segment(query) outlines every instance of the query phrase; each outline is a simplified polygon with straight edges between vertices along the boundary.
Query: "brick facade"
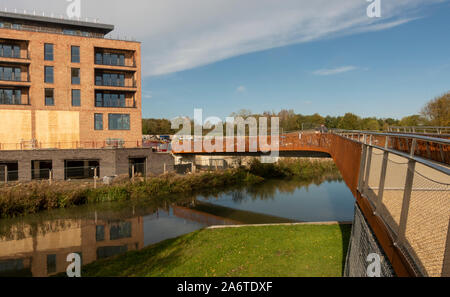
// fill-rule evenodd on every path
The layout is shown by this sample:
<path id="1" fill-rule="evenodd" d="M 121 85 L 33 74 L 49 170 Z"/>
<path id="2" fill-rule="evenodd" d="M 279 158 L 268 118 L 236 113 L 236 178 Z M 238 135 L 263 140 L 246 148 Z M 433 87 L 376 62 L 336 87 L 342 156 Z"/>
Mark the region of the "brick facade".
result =
<path id="1" fill-rule="evenodd" d="M 36 141 L 38 148 L 100 148 L 105 146 L 107 139 L 122 139 L 125 143 L 125 147 L 135 147 L 142 143 L 141 100 L 141 51 L 139 42 L 123 41 L 52 33 L 36 32 L 6 28 L 0 28 L 0 43 L 20 45 L 20 58 L 0 57 L 0 66 L 11 67 L 18 67 L 22 68 L 21 81 L 8 81 L 0 80 L 0 88 L 22 89 L 22 105 L 0 104 L 0 115 L 9 121 L 3 122 L 0 131 L 0 150 L 22 149 L 16 143 Z M 95 107 L 95 92 L 105 90 L 125 93 L 127 100 L 127 108 Z M 125 66 L 99 65 L 95 63 L 95 53 L 101 51 L 111 51 L 125 54 Z M 106 86 L 97 86 L 94 81 L 96 73 L 107 71 L 125 76 L 125 86 L 120 87 Z M 122 131 L 111 131 L 108 126 L 108 114 L 130 114 L 130 130 Z M 46 66 L 54 67 L 54 83 L 44 83 L 44 70 Z M 71 63 L 71 46 L 80 46 L 80 63 Z M 54 106 L 45 106 L 45 89 L 54 89 Z M 96 113 L 103 114 L 103 131 L 94 130 L 94 117 Z M 44 44 L 53 44 L 53 61 L 44 60 Z M 72 90 L 81 90 L 81 107 L 72 106 Z M 71 73 L 73 68 L 80 69 L 81 84 L 72 84 Z M 39 26 L 46 26 L 43 21 Z"/>
<path id="2" fill-rule="evenodd" d="M 174 157 L 170 154 L 153 153 L 150 149 L 93 149 L 81 150 L 77 149 L 71 150 L 44 150 L 26 151 L 3 151 L 0 155 L 0 163 L 18 162 L 18 171 L 19 181 L 26 182 L 32 180 L 32 161 L 52 161 L 53 178 L 56 180 L 65 180 L 65 161 L 99 161 L 100 173 L 98 177 L 128 175 L 130 166 L 129 163 L 130 158 L 141 158 L 145 159 L 145 167 L 147 175 L 158 175 L 164 173 L 165 163 L 167 171 L 172 171 L 174 166 Z"/>

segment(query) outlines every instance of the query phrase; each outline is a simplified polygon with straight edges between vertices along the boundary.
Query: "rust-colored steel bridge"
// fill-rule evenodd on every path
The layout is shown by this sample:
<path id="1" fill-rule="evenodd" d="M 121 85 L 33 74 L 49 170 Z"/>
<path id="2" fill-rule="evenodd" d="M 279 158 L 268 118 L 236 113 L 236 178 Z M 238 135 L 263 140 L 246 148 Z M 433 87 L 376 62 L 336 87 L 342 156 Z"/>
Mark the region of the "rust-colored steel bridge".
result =
<path id="1" fill-rule="evenodd" d="M 333 158 L 347 185 L 352 192 L 359 206 L 398 276 L 450 276 L 450 235 L 449 231 L 450 213 L 450 137 L 443 135 L 436 137 L 413 134 L 389 133 L 376 133 L 360 131 L 333 131 L 332 133 L 298 132 L 282 134 L 279 138 L 278 152 L 320 152 L 328 154 Z M 190 154 L 217 154 L 223 152 L 239 154 L 266 152 L 268 147 L 259 145 L 259 137 L 244 137 L 238 147 L 238 140 L 223 139 L 223 151 L 211 151 L 195 145 L 195 141 L 182 149 L 174 147 L 172 152 L 177 155 Z M 215 140 L 210 140 L 212 145 L 216 144 Z M 267 137 L 269 145 L 272 137 Z M 242 147 L 245 142 L 245 149 L 237 149 Z"/>

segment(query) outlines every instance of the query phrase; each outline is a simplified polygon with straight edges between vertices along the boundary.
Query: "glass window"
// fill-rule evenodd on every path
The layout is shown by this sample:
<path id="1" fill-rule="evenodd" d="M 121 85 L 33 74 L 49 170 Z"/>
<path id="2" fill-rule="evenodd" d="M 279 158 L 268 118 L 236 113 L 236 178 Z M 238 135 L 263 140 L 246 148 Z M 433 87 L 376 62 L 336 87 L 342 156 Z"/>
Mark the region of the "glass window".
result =
<path id="1" fill-rule="evenodd" d="M 72 84 L 75 84 L 79 85 L 80 83 L 80 69 L 76 68 L 72 68 L 71 74 L 72 78 Z"/>
<path id="2" fill-rule="evenodd" d="M 125 57 L 122 53 L 120 56 L 119 54 L 119 65 L 121 66 L 125 66 Z"/>
<path id="3" fill-rule="evenodd" d="M 2 67 L 0 67 L 0 80 L 4 80 L 3 71 L 4 73 L 4 68 Z"/>
<path id="4" fill-rule="evenodd" d="M 54 68 L 51 66 L 45 66 L 45 82 L 48 83 L 54 83 Z"/>
<path id="5" fill-rule="evenodd" d="M 54 59 L 54 45 L 52 44 L 45 44 L 44 47 L 44 60 L 49 61 L 53 61 Z"/>
<path id="6" fill-rule="evenodd" d="M 107 65 L 111 65 L 111 55 L 108 53 L 104 53 L 103 56 L 103 64 Z"/>
<path id="7" fill-rule="evenodd" d="M 130 130 L 130 115 L 128 114 L 109 114 L 108 123 L 109 130 Z"/>
<path id="8" fill-rule="evenodd" d="M 121 74 L 119 76 L 119 86 L 124 87 L 125 85 L 125 75 Z"/>
<path id="9" fill-rule="evenodd" d="M 106 240 L 105 239 L 105 226 L 101 225 L 97 225 L 96 228 L 96 240 L 97 242 Z M 101 114 L 96 114 L 96 116 L 99 115 L 101 116 Z"/>
<path id="10" fill-rule="evenodd" d="M 96 75 L 96 80 L 95 84 L 99 86 L 102 86 L 103 84 L 103 80 L 101 75 Z"/>
<path id="11" fill-rule="evenodd" d="M 76 35 L 76 31 L 72 30 L 70 30 L 64 29 L 63 32 L 63 34 L 68 35 Z"/>
<path id="12" fill-rule="evenodd" d="M 118 65 L 118 55 L 116 54 L 111 54 L 111 65 Z"/>
<path id="13" fill-rule="evenodd" d="M 106 86 L 110 86 L 111 84 L 111 78 L 110 74 L 104 73 L 103 76 L 103 85 Z"/>
<path id="14" fill-rule="evenodd" d="M 119 107 L 119 95 L 117 94 L 111 94 L 111 106 L 114 107 Z"/>
<path id="15" fill-rule="evenodd" d="M 118 79 L 118 75 L 116 74 L 111 74 L 111 80 L 112 84 L 110 85 L 114 86 L 118 86 L 119 84 Z"/>
<path id="16" fill-rule="evenodd" d="M 116 240 L 126 238 L 131 238 L 132 234 L 132 226 L 130 222 L 124 222 L 116 224 L 112 224 L 110 228 L 110 240 Z"/>
<path id="17" fill-rule="evenodd" d="M 102 93 L 97 93 L 96 96 L 96 101 L 95 106 L 98 107 L 102 107 L 103 105 L 103 98 Z"/>
<path id="18" fill-rule="evenodd" d="M 56 272 L 56 255 L 54 254 L 50 255 L 47 255 L 47 274 L 57 273 Z"/>
<path id="19" fill-rule="evenodd" d="M 20 102 L 22 101 L 21 98 L 21 90 L 15 90 L 14 103 L 14 104 L 19 105 L 23 104 Z"/>
<path id="20" fill-rule="evenodd" d="M 103 130 L 103 114 L 95 114 L 94 119 L 95 122 L 94 125 L 95 130 Z M 103 235 L 104 237 L 104 234 Z"/>
<path id="21" fill-rule="evenodd" d="M 111 95 L 109 93 L 105 93 L 104 95 L 103 93 L 103 107 L 111 107 Z"/>
<path id="22" fill-rule="evenodd" d="M 72 46 L 71 49 L 71 62 L 74 63 L 80 63 L 80 47 L 78 46 Z"/>
<path id="23" fill-rule="evenodd" d="M 52 89 L 45 89 L 45 105 L 48 106 L 53 106 L 55 105 L 54 98 L 54 90 Z"/>
<path id="24" fill-rule="evenodd" d="M 4 80 L 8 80 L 9 81 L 13 79 L 12 75 L 13 71 L 13 69 L 9 67 L 4 67 L 3 72 L 3 76 Z"/>
<path id="25" fill-rule="evenodd" d="M 9 105 L 13 104 L 13 90 L 5 89 L 4 92 L 4 104 L 8 104 Z"/>
<path id="26" fill-rule="evenodd" d="M 95 59 L 95 63 L 98 64 L 103 64 L 103 57 L 102 53 L 96 53 Z"/>
<path id="27" fill-rule="evenodd" d="M 12 48 L 12 46 L 8 45 L 3 45 L 3 57 L 13 57 Z"/>
<path id="28" fill-rule="evenodd" d="M 21 76 L 21 68 L 15 68 L 14 71 L 14 77 L 15 81 L 22 81 Z"/>
<path id="29" fill-rule="evenodd" d="M 19 58 L 21 57 L 20 48 L 20 47 L 16 45 L 17 46 L 13 46 L 13 57 L 15 58 Z"/>
<path id="30" fill-rule="evenodd" d="M 76 106 L 77 107 L 81 106 L 81 91 L 79 90 L 72 90 L 72 106 Z"/>
<path id="31" fill-rule="evenodd" d="M 126 103 L 125 99 L 125 95 L 123 94 L 121 94 L 120 97 L 120 107 L 125 107 Z"/>

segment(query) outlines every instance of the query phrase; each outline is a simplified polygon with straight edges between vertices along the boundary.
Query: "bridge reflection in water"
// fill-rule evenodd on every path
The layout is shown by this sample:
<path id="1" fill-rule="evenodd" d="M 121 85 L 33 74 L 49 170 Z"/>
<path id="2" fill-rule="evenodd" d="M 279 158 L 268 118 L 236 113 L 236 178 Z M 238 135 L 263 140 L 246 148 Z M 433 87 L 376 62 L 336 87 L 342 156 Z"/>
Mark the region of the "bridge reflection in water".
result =
<path id="1" fill-rule="evenodd" d="M 414 134 L 388 133 L 375 133 L 360 131 L 334 131 L 330 133 L 309 133 L 295 132 L 281 135 L 279 139 L 279 152 L 310 151 L 328 153 L 333 158 L 347 185 L 352 192 L 360 208 L 398 276 L 450 276 L 450 234 L 449 230 L 450 216 L 450 140 L 448 135 L 440 135 L 436 137 Z M 259 137 L 246 137 L 241 141 L 246 143 L 245 150 L 237 150 L 237 139 L 233 149 L 224 154 L 243 155 L 254 153 L 248 149 L 253 146 L 261 155 L 265 148 L 259 146 Z M 189 151 L 180 150 L 172 152 L 177 155 L 214 154 L 224 155 L 223 152 L 196 151 L 195 148 L 200 147 L 194 143 Z M 220 140 L 225 148 L 227 139 Z M 271 142 L 270 135 L 267 142 Z"/>

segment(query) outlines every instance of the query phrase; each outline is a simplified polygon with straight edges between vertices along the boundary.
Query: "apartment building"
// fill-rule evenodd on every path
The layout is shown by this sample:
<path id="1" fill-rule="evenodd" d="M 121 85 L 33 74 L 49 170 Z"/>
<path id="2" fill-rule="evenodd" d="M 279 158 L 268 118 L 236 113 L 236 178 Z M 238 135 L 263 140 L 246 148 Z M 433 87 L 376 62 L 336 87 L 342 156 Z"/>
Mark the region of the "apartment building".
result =
<path id="1" fill-rule="evenodd" d="M 140 42 L 105 39 L 107 34 L 114 30 L 113 25 L 13 13 L 0 12 L 0 120 L 0 150 L 104 148 L 113 147 L 136 147 L 142 145 Z"/>

